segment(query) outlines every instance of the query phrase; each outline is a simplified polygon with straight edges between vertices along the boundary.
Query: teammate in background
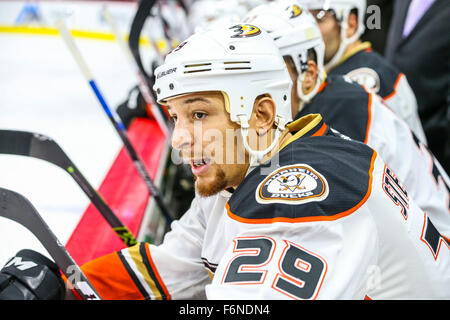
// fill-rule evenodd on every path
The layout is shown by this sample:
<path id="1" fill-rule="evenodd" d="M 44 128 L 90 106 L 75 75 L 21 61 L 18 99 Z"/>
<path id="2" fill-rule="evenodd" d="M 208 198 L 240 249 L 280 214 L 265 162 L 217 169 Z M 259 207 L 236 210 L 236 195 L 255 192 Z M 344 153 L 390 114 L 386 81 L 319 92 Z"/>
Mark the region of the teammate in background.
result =
<path id="1" fill-rule="evenodd" d="M 197 32 L 204 29 L 222 25 L 236 24 L 241 21 L 241 19 L 247 12 L 246 7 L 238 0 L 197 0 L 191 5 L 188 18 L 193 30 Z"/>
<path id="2" fill-rule="evenodd" d="M 104 299 L 317 299 L 389 299 L 450 298 L 450 257 L 449 244 L 439 233 L 427 215 L 408 196 L 393 172 L 373 150 L 364 144 L 345 139 L 328 128 L 319 114 L 312 114 L 292 122 L 290 99 L 292 84 L 286 65 L 271 37 L 255 25 L 242 24 L 195 34 L 166 56 L 165 63 L 156 70 L 155 90 L 159 101 L 168 107 L 175 126 L 171 143 L 190 164 L 196 179 L 196 195 L 191 208 L 174 224 L 160 246 L 144 243 L 93 260 L 81 268 Z"/>
<path id="3" fill-rule="evenodd" d="M 340 74 L 349 76 L 350 78 L 372 90 L 384 99 L 388 106 L 394 110 L 409 126 L 422 143 L 427 144 L 427 142 L 417 110 L 417 102 L 414 94 L 404 74 L 400 72 L 382 56 L 372 50 L 370 42 L 361 42 L 360 37 L 365 29 L 364 19 L 366 10 L 366 0 L 302 0 L 298 2 L 304 7 L 309 9 L 318 22 L 325 45 L 325 54 L 324 58 L 326 71 L 330 74 Z"/>
<path id="4" fill-rule="evenodd" d="M 293 1 L 287 8 L 284 0 L 280 6 L 279 2 L 260 6 L 249 12 L 244 20 L 268 31 L 275 41 L 285 59 L 294 84 L 292 92 L 292 114 L 294 118 L 300 118 L 311 113 L 320 113 L 326 123 L 343 134 L 353 139 L 367 144 L 376 150 L 385 161 L 396 173 L 399 179 L 405 186 L 409 196 L 432 218 L 435 224 L 443 235 L 450 239 L 450 216 L 449 199 L 450 179 L 439 163 L 419 140 L 414 135 L 405 122 L 383 104 L 382 100 L 374 92 L 368 92 L 361 86 L 340 75 L 327 75 L 323 65 L 324 46 L 318 25 L 311 14 Z"/>

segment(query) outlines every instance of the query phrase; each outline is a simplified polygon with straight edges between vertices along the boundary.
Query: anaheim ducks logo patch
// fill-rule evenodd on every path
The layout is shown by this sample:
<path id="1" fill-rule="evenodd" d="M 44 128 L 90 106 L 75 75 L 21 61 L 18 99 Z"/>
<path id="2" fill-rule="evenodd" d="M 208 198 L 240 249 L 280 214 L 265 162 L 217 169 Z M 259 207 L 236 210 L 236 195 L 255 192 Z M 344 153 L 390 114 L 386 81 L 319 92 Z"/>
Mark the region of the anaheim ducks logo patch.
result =
<path id="1" fill-rule="evenodd" d="M 300 164 L 296 165 L 286 166 L 280 168 L 273 172 L 259 184 L 255 195 L 258 203 L 277 203 L 294 204 L 305 203 L 315 201 L 321 201 L 327 198 L 329 190 L 327 180 L 318 172 L 311 167 L 305 164 Z"/>
<path id="2" fill-rule="evenodd" d="M 350 72 L 345 75 L 353 81 L 361 85 L 366 87 L 366 88 L 375 92 L 377 94 L 380 89 L 380 79 L 377 73 L 373 69 L 362 67 L 364 68 L 359 68 L 354 70 Z"/>
<path id="3" fill-rule="evenodd" d="M 291 14 L 290 15 L 290 19 L 300 16 L 302 12 L 302 8 L 296 4 L 289 6 L 287 10 L 289 10 Z"/>
<path id="4" fill-rule="evenodd" d="M 228 28 L 230 29 L 234 29 L 235 33 L 235 34 L 230 37 L 232 38 L 242 38 L 255 36 L 260 34 L 261 30 L 257 27 L 249 24 L 241 24 Z"/>

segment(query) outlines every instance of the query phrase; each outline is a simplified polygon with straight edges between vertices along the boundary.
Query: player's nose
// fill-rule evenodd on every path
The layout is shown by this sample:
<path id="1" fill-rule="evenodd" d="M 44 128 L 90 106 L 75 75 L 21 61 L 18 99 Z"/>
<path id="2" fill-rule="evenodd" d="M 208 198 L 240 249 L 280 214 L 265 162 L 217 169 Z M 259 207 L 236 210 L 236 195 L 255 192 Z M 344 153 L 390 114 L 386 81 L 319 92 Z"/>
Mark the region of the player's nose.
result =
<path id="1" fill-rule="evenodd" d="M 193 136 L 191 132 L 186 128 L 177 124 L 174 129 L 171 142 L 173 148 L 176 149 L 182 150 L 191 147 L 193 143 Z"/>

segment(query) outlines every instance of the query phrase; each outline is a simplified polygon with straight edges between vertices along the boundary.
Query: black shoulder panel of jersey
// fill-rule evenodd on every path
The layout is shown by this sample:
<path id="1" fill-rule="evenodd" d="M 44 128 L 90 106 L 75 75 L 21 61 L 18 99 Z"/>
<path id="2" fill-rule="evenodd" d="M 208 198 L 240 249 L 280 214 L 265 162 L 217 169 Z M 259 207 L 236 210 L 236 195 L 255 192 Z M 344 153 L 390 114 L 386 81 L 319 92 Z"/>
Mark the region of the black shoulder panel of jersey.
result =
<path id="1" fill-rule="evenodd" d="M 328 130 L 325 135 L 319 136 L 302 137 L 290 143 L 280 151 L 278 160 L 279 167 L 270 170 L 267 163 L 260 166 L 251 171 L 235 191 L 227 204 L 228 215 L 233 219 L 246 223 L 299 222 L 312 221 L 335 220 L 355 212 L 370 197 L 373 165 L 376 153 L 366 145 L 359 142 L 342 139 Z"/>
<path id="2" fill-rule="evenodd" d="M 370 96 L 366 90 L 361 86 L 352 82 L 346 81 L 342 75 L 328 75 L 326 86 L 296 115 L 296 120 L 310 113 L 320 113 L 325 123 L 334 129 L 351 138 L 358 141 L 365 142 L 367 137 L 368 126 L 370 121 L 370 112 L 371 105 Z"/>
<path id="3" fill-rule="evenodd" d="M 396 83 L 400 75 L 400 71 L 398 69 L 382 56 L 376 52 L 372 51 L 363 50 L 353 55 L 331 70 L 328 74 L 335 74 L 346 75 L 353 71 L 363 68 L 372 69 L 377 74 L 379 82 L 379 87 L 377 94 L 384 98 L 385 98 L 394 92 Z"/>

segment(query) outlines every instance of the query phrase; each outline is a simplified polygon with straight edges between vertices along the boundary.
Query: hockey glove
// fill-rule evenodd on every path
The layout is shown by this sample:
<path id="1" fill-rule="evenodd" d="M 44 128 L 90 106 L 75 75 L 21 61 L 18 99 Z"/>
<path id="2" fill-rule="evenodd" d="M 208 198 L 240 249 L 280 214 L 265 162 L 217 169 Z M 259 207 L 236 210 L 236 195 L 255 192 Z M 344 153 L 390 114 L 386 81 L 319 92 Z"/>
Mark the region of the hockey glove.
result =
<path id="1" fill-rule="evenodd" d="M 32 250 L 25 249 L 18 252 L 14 257 L 9 260 L 0 272 L 0 300 L 60 300 L 64 299 L 65 293 L 65 286 L 60 274 L 58 266 L 52 261 L 41 254 Z"/>

